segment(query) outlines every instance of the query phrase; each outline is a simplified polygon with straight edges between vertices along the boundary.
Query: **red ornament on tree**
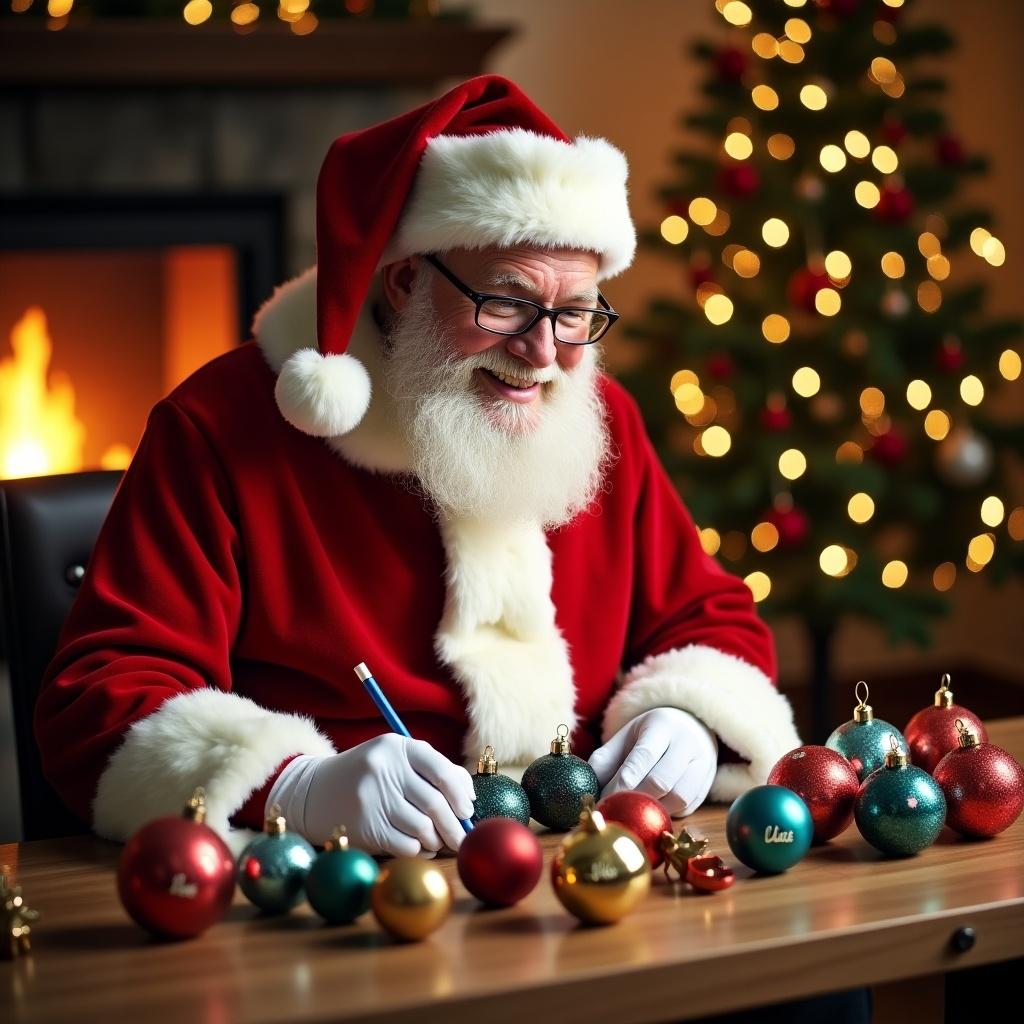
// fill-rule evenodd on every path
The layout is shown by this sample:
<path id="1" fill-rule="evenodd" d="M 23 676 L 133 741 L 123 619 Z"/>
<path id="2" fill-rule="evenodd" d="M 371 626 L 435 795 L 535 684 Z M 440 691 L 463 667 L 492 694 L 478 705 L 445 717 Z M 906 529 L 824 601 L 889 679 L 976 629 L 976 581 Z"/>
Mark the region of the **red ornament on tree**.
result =
<path id="1" fill-rule="evenodd" d="M 760 173 L 754 164 L 746 163 L 736 163 L 727 165 L 721 168 L 717 176 L 717 183 L 720 190 L 731 196 L 738 198 L 746 198 L 754 194 L 760 186 Z"/>
<path id="2" fill-rule="evenodd" d="M 869 451 L 870 456 L 880 464 L 892 468 L 899 467 L 906 459 L 910 448 L 904 435 L 892 427 L 887 432 L 876 437 Z"/>
<path id="3" fill-rule="evenodd" d="M 894 147 L 899 145 L 906 136 L 907 132 L 906 126 L 899 118 L 891 117 L 887 117 L 883 121 L 881 128 L 882 135 L 885 142 Z"/>
<path id="4" fill-rule="evenodd" d="M 944 756 L 935 769 L 934 778 L 942 790 L 947 803 L 946 824 L 959 834 L 971 837 L 992 837 L 1003 831 L 1013 824 L 1024 808 L 1024 769 L 1012 755 L 994 744 L 979 741 L 976 735 L 960 721 L 960 730 L 957 748 Z"/>
<path id="5" fill-rule="evenodd" d="M 822 289 L 830 286 L 830 280 L 827 273 L 813 271 L 807 267 L 803 267 L 794 272 L 790 278 L 787 287 L 787 297 L 792 306 L 811 312 L 816 312 L 815 301 L 816 294 Z"/>
<path id="6" fill-rule="evenodd" d="M 938 368 L 948 373 L 955 373 L 963 367 L 965 360 L 965 356 L 958 340 L 954 338 L 944 340 L 936 351 L 935 356 L 935 362 Z"/>
<path id="7" fill-rule="evenodd" d="M 919 711 L 913 716 L 903 731 L 910 750 L 912 762 L 932 774 L 939 761 L 948 753 L 957 749 L 959 736 L 958 721 L 962 721 L 976 736 L 979 742 L 986 742 L 988 738 L 984 725 L 974 713 L 954 703 L 954 694 L 949 688 L 950 674 L 943 674 L 940 689 L 935 692 L 934 704 Z"/>
<path id="8" fill-rule="evenodd" d="M 789 429 L 792 424 L 792 415 L 786 405 L 768 406 L 763 407 L 760 413 L 760 423 L 765 430 L 772 432 L 781 432 Z"/>
<path id="9" fill-rule="evenodd" d="M 692 285 L 695 289 L 700 287 L 704 283 L 714 280 L 713 266 L 708 262 L 701 261 L 690 264 L 690 276 Z"/>
<path id="10" fill-rule="evenodd" d="M 659 801 L 645 794 L 632 791 L 622 791 L 606 797 L 597 804 L 597 809 L 607 821 L 612 821 L 629 829 L 639 840 L 645 849 L 652 868 L 657 868 L 665 858 L 661 848 L 661 838 L 664 833 L 672 833 L 671 818 Z"/>
<path id="11" fill-rule="evenodd" d="M 714 62 L 717 74 L 721 81 L 731 83 L 737 83 L 742 79 L 747 67 L 747 56 L 743 51 L 732 47 L 727 47 L 719 51 L 714 58 Z"/>
<path id="12" fill-rule="evenodd" d="M 784 755 L 773 767 L 768 777 L 768 784 L 786 787 L 801 797 L 810 811 L 814 826 L 813 843 L 822 843 L 842 833 L 851 823 L 856 799 L 860 784 L 857 772 L 846 758 L 828 747 L 817 745 L 804 745 Z"/>
<path id="13" fill-rule="evenodd" d="M 709 356 L 706 362 L 706 369 L 709 375 L 718 380 L 727 380 L 733 377 L 735 370 L 735 364 L 731 356 L 723 351 Z"/>
<path id="14" fill-rule="evenodd" d="M 459 876 L 469 892 L 484 903 L 494 906 L 511 906 L 529 894 L 535 887 L 541 876 L 543 865 L 542 850 L 536 837 L 529 829 L 513 819 L 495 817 L 478 822 L 460 845 L 457 862 Z"/>
<path id="15" fill-rule="evenodd" d="M 901 223 L 907 220 L 913 211 L 914 207 L 913 195 L 904 187 L 900 186 L 887 185 L 882 188 L 879 201 L 873 210 L 875 217 L 880 220 L 887 223 Z"/>
<path id="16" fill-rule="evenodd" d="M 764 519 L 776 527 L 779 535 L 779 549 L 794 549 L 800 547 L 808 537 L 810 525 L 807 515 L 799 508 L 795 506 L 787 508 L 774 507 L 765 514 Z"/>
<path id="17" fill-rule="evenodd" d="M 231 902 L 235 885 L 235 862 L 230 850 L 217 833 L 203 823 L 206 812 L 204 791 L 197 788 L 181 815 L 159 818 L 143 826 L 125 845 L 118 866 L 118 892 L 125 910 L 143 928 L 161 937 L 188 938 L 197 935 L 224 916 Z"/>
<path id="18" fill-rule="evenodd" d="M 939 137 L 936 143 L 936 155 L 942 164 L 948 166 L 958 166 L 964 162 L 964 152 L 962 144 L 956 137 L 949 135 L 944 135 Z"/>

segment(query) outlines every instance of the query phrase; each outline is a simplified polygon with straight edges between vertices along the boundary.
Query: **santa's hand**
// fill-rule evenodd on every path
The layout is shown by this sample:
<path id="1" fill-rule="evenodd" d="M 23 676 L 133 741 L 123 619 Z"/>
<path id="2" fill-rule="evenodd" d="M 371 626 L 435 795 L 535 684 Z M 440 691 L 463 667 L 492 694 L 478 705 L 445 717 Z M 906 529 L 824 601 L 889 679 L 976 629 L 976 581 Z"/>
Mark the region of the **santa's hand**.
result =
<path id="1" fill-rule="evenodd" d="M 665 707 L 644 712 L 619 729 L 606 743 L 591 754 L 590 763 L 602 786 L 602 797 L 623 790 L 634 790 L 645 793 L 659 800 L 671 815 L 678 817 L 693 813 L 705 799 L 712 785 L 717 767 L 717 743 L 713 733 L 695 717 L 680 709 Z"/>
<path id="2" fill-rule="evenodd" d="M 322 844 L 339 824 L 345 826 L 352 846 L 371 854 L 432 855 L 446 846 L 457 850 L 465 834 L 459 819 L 472 818 L 475 793 L 470 773 L 443 756 L 426 742 L 388 733 L 326 758 L 302 754 L 287 764 L 271 789 L 266 808 L 278 804 L 290 827 L 315 844 Z"/>

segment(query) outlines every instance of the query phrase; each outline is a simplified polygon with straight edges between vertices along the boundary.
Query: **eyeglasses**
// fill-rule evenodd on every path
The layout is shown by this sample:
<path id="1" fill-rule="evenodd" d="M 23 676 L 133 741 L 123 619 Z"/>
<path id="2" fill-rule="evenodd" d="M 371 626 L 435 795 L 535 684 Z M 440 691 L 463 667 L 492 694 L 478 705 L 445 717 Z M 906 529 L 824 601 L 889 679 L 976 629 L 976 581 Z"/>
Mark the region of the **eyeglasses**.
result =
<path id="1" fill-rule="evenodd" d="M 601 308 L 581 307 L 567 307 L 549 308 L 529 300 L 505 295 L 476 292 L 464 283 L 433 255 L 426 254 L 423 258 L 475 304 L 475 322 L 481 329 L 500 335 L 511 336 L 527 333 L 542 317 L 551 320 L 555 340 L 565 344 L 588 345 L 600 340 L 619 317 L 599 292 L 597 297 Z"/>

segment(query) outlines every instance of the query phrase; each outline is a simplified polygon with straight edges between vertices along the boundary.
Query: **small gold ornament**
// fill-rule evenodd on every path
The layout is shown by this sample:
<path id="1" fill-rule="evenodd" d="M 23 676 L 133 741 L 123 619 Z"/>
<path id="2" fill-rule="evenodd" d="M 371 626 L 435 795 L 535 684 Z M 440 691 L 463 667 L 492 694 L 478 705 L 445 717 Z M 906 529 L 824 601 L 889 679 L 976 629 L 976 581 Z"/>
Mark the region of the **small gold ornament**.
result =
<path id="1" fill-rule="evenodd" d="M 412 857 L 400 857 L 383 864 L 371 894 L 371 905 L 378 922 L 390 933 L 401 940 L 412 941 L 421 940 L 437 929 L 449 915 L 453 901 L 450 887 L 442 872 L 430 861 Z"/>
<path id="2" fill-rule="evenodd" d="M 675 871 L 681 880 L 685 880 L 687 876 L 688 863 L 691 858 L 702 856 L 709 846 L 709 840 L 705 838 L 693 839 L 686 829 L 682 829 L 677 837 L 668 832 L 663 833 L 661 839 L 661 847 L 664 857 L 664 869 L 666 877 L 671 879 L 671 870 Z"/>
<path id="3" fill-rule="evenodd" d="M 651 869 L 645 849 L 632 833 L 619 825 L 606 823 L 603 815 L 587 805 L 580 816 L 579 826 L 565 840 L 552 861 L 551 876 L 555 894 L 566 909 L 587 924 L 610 924 L 618 921 L 636 906 L 648 893 L 651 881 Z"/>
<path id="4" fill-rule="evenodd" d="M 31 949 L 30 942 L 31 924 L 39 919 L 39 912 L 29 909 L 23 898 L 20 886 L 8 887 L 6 875 L 0 875 L 0 907 L 2 907 L 4 937 L 2 955 L 4 959 L 13 959 L 20 955 L 29 953 Z"/>

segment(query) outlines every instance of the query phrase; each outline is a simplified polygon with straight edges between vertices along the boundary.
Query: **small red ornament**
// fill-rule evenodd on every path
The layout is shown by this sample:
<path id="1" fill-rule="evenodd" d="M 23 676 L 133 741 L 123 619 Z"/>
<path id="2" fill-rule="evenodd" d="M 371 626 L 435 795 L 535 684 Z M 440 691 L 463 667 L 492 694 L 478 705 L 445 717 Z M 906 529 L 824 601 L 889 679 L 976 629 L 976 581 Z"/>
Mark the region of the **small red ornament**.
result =
<path id="1" fill-rule="evenodd" d="M 645 794 L 632 791 L 622 791 L 604 798 L 597 805 L 597 809 L 607 821 L 613 821 L 627 828 L 638 838 L 645 849 L 652 868 L 657 868 L 665 858 L 661 848 L 661 837 L 664 832 L 672 833 L 671 818 L 659 801 Z"/>
<path id="2" fill-rule="evenodd" d="M 988 737 L 983 723 L 973 712 L 953 702 L 954 696 L 949 686 L 950 674 L 943 674 L 940 689 L 935 692 L 933 704 L 917 712 L 910 720 L 903 732 L 909 747 L 913 764 L 931 773 L 946 754 L 958 748 L 958 720 L 962 721 L 980 742 L 987 742 Z"/>
<path id="3" fill-rule="evenodd" d="M 690 264 L 690 277 L 692 285 L 695 289 L 700 287 L 704 283 L 714 280 L 714 271 L 710 262 L 705 262 L 701 261 Z"/>
<path id="4" fill-rule="evenodd" d="M 217 833 L 203 823 L 206 811 L 203 789 L 197 789 L 181 815 L 163 817 L 147 823 L 127 842 L 121 854 L 117 876 L 119 896 L 126 911 L 141 927 L 161 937 L 188 938 L 197 935 L 222 918 L 231 902 L 235 885 L 235 862 L 230 850 Z"/>
<path id="5" fill-rule="evenodd" d="M 686 881 L 694 888 L 703 892 L 717 892 L 730 887 L 735 881 L 735 871 L 716 855 L 705 855 L 690 858 L 687 864 Z"/>
<path id="6" fill-rule="evenodd" d="M 944 135 L 939 137 L 936 143 L 936 155 L 942 164 L 948 166 L 957 166 L 963 164 L 965 154 L 960 140 L 950 135 Z"/>
<path id="7" fill-rule="evenodd" d="M 909 451 L 909 445 L 904 435 L 892 427 L 889 431 L 876 437 L 868 453 L 870 457 L 880 464 L 892 468 L 900 467 L 906 459 Z"/>
<path id="8" fill-rule="evenodd" d="M 724 352 L 719 352 L 709 356 L 706 362 L 706 369 L 709 375 L 718 380 L 727 380 L 733 377 L 735 373 L 735 363 L 730 355 Z"/>
<path id="9" fill-rule="evenodd" d="M 815 301 L 816 294 L 822 289 L 830 286 L 829 276 L 823 272 L 815 272 L 806 267 L 802 267 L 795 271 L 789 280 L 787 287 L 787 296 L 791 306 L 811 312 L 816 312 Z"/>
<path id="10" fill-rule="evenodd" d="M 893 117 L 888 117 L 883 120 L 881 129 L 883 138 L 885 142 L 894 147 L 900 144 L 906 136 L 907 132 L 906 126 L 900 119 Z"/>
<path id="11" fill-rule="evenodd" d="M 747 56 L 743 51 L 732 47 L 725 47 L 715 55 L 714 62 L 717 74 L 721 81 L 731 83 L 737 83 L 742 79 L 747 67 Z"/>
<path id="12" fill-rule="evenodd" d="M 754 194 L 760 186 L 760 173 L 755 165 L 748 163 L 733 163 L 721 168 L 717 176 L 717 184 L 719 189 L 729 195 L 738 198 L 746 198 Z"/>
<path id="13" fill-rule="evenodd" d="M 905 188 L 891 185 L 887 185 L 882 188 L 879 201 L 873 209 L 873 213 L 876 218 L 887 223 L 901 223 L 907 220 L 913 211 L 914 207 L 913 195 Z"/>
<path id="14" fill-rule="evenodd" d="M 958 339 L 945 339 L 935 352 L 935 361 L 938 368 L 948 373 L 956 373 L 962 368 L 966 358 Z"/>
<path id="15" fill-rule="evenodd" d="M 788 508 L 773 508 L 765 514 L 764 519 L 776 527 L 779 535 L 779 549 L 794 549 L 800 547 L 807 538 L 810 530 L 810 522 L 806 514 L 798 506 L 792 506 Z"/>
<path id="16" fill-rule="evenodd" d="M 786 406 L 775 408 L 766 406 L 760 412 L 760 422 L 763 428 L 771 432 L 781 432 L 789 429 L 792 424 L 792 415 Z"/>
<path id="17" fill-rule="evenodd" d="M 668 201 L 666 205 L 668 212 L 672 214 L 684 217 L 688 217 L 689 203 L 686 199 L 676 198 Z"/>
<path id="18" fill-rule="evenodd" d="M 535 835 L 529 829 L 513 819 L 496 817 L 483 820 L 474 826 L 462 842 L 458 853 L 457 864 L 459 876 L 469 892 L 484 903 L 495 906 L 511 906 L 527 896 L 536 886 L 542 873 L 543 857 L 540 845 Z"/>
<path id="19" fill-rule="evenodd" d="M 860 782 L 856 771 L 848 760 L 836 751 L 822 745 L 804 745 L 784 755 L 773 767 L 768 777 L 768 784 L 786 787 L 801 797 L 810 811 L 814 828 L 813 843 L 823 843 L 841 834 L 851 823 Z"/>
<path id="20" fill-rule="evenodd" d="M 934 771 L 934 778 L 942 790 L 947 803 L 946 824 L 959 834 L 971 837 L 992 837 L 1007 829 L 1017 818 L 1024 807 L 1024 768 L 1011 754 L 994 744 L 979 741 L 976 735 L 959 721 L 960 730 L 958 747 L 944 756 Z"/>

